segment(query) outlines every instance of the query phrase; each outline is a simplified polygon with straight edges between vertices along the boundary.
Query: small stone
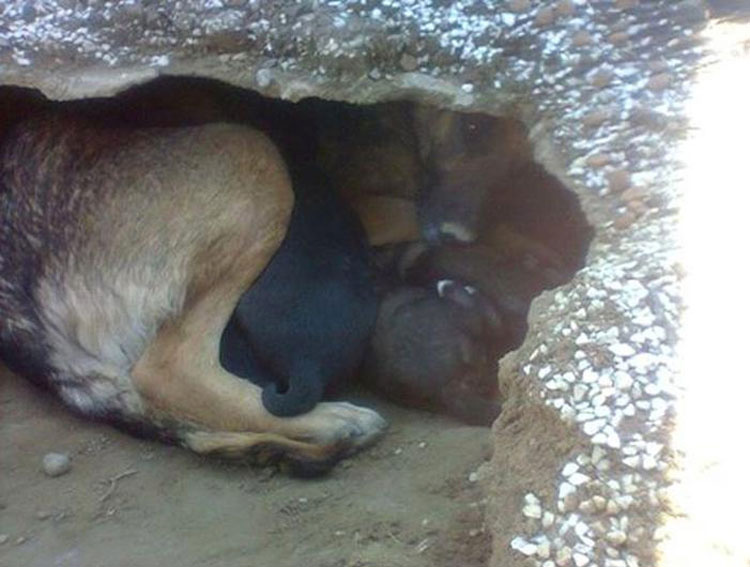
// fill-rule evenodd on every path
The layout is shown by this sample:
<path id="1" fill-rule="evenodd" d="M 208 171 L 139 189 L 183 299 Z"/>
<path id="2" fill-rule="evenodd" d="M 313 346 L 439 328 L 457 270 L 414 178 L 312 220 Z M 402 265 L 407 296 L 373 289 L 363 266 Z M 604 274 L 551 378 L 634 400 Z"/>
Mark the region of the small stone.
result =
<path id="1" fill-rule="evenodd" d="M 536 25 L 540 27 L 544 27 L 549 26 L 555 22 L 556 18 L 556 14 L 554 8 L 550 6 L 547 6 L 542 8 L 538 11 L 534 21 Z"/>
<path id="2" fill-rule="evenodd" d="M 614 500 L 621 510 L 626 510 L 633 504 L 635 500 L 633 496 L 629 495 L 622 495 L 615 498 Z"/>
<path id="3" fill-rule="evenodd" d="M 637 468 L 640 464 L 641 460 L 639 459 L 641 458 L 636 455 L 637 456 L 632 456 L 623 458 L 623 463 L 627 466 L 631 468 Z"/>
<path id="4" fill-rule="evenodd" d="M 574 511 L 577 507 L 578 503 L 578 496 L 574 493 L 570 493 L 562 497 L 558 502 L 558 510 L 561 512 L 566 513 Z"/>
<path id="5" fill-rule="evenodd" d="M 587 565 L 591 561 L 589 557 L 581 553 L 573 553 L 573 561 L 577 567 L 583 567 Z"/>
<path id="6" fill-rule="evenodd" d="M 655 73 L 660 73 L 666 71 L 670 69 L 669 63 L 663 59 L 656 59 L 648 62 L 647 66 L 649 70 Z"/>
<path id="7" fill-rule="evenodd" d="M 605 165 L 609 164 L 611 160 L 609 155 L 603 154 L 595 154 L 590 156 L 586 160 L 586 164 L 591 167 L 598 168 L 602 167 Z"/>
<path id="8" fill-rule="evenodd" d="M 620 530 L 614 530 L 607 533 L 605 537 L 608 543 L 618 547 L 624 544 L 627 540 L 627 534 Z"/>
<path id="9" fill-rule="evenodd" d="M 597 109 L 588 113 L 582 118 L 582 122 L 584 126 L 590 128 L 594 128 L 599 126 L 609 119 L 611 114 L 608 110 L 604 109 Z"/>
<path id="10" fill-rule="evenodd" d="M 609 347 L 610 351 L 617 356 L 624 357 L 630 357 L 636 353 L 635 349 L 631 346 L 625 343 L 616 343 Z"/>
<path id="11" fill-rule="evenodd" d="M 608 187 L 611 193 L 619 193 L 624 191 L 631 186 L 630 176 L 627 170 L 621 169 L 616 169 L 607 174 Z"/>
<path id="12" fill-rule="evenodd" d="M 625 43 L 629 39 L 629 35 L 625 32 L 616 32 L 609 35 L 607 39 L 611 44 L 616 45 L 620 45 Z"/>
<path id="13" fill-rule="evenodd" d="M 543 514 L 542 521 L 541 523 L 543 528 L 548 528 L 552 526 L 554 522 L 555 518 L 555 515 L 551 512 L 546 510 Z"/>
<path id="14" fill-rule="evenodd" d="M 627 567 L 639 567 L 639 563 L 638 558 L 634 555 L 627 555 L 625 558 L 627 565 Z"/>
<path id="15" fill-rule="evenodd" d="M 41 521 L 48 519 L 51 515 L 52 514 L 48 511 L 44 510 L 38 510 L 36 514 L 36 518 Z"/>
<path id="16" fill-rule="evenodd" d="M 631 200 L 626 203 L 626 206 L 630 212 L 634 213 L 637 216 L 641 216 L 647 212 L 648 208 L 646 204 L 641 201 L 637 200 Z"/>
<path id="17" fill-rule="evenodd" d="M 561 472 L 562 476 L 567 477 L 571 476 L 574 473 L 578 471 L 579 467 L 579 465 L 573 462 L 568 462 L 563 468 Z"/>
<path id="18" fill-rule="evenodd" d="M 0 534 L 0 545 L 5 545 L 3 544 L 7 543 L 10 538 L 11 537 L 7 534 Z"/>
<path id="19" fill-rule="evenodd" d="M 591 80 L 592 86 L 599 88 L 603 88 L 610 84 L 610 83 L 614 77 L 614 74 L 608 70 L 603 69 L 598 71 L 592 76 Z"/>
<path id="20" fill-rule="evenodd" d="M 464 83 L 461 87 L 461 89 L 465 92 L 469 94 L 473 92 L 474 90 L 474 85 L 470 83 Z"/>
<path id="21" fill-rule="evenodd" d="M 477 472 L 471 472 L 468 476 L 468 481 L 471 483 L 475 483 L 477 482 L 479 477 Z"/>
<path id="22" fill-rule="evenodd" d="M 543 541 L 537 544 L 537 548 L 536 555 L 542 559 L 546 559 L 550 557 L 551 551 L 551 546 L 549 541 Z"/>
<path id="23" fill-rule="evenodd" d="M 658 463 L 654 457 L 650 455 L 644 455 L 642 458 L 642 468 L 645 470 L 652 470 L 657 469 Z"/>
<path id="24" fill-rule="evenodd" d="M 593 419 L 595 420 L 588 421 L 583 424 L 582 428 L 585 434 L 589 436 L 592 436 L 599 432 L 606 423 L 606 420 L 602 419 Z"/>
<path id="25" fill-rule="evenodd" d="M 615 8 L 619 10 L 626 10 L 631 9 L 635 7 L 639 4 L 639 0 L 615 0 Z"/>
<path id="26" fill-rule="evenodd" d="M 25 4 L 21 12 L 22 17 L 26 23 L 30 23 L 34 21 L 37 17 L 37 13 L 36 9 L 30 1 L 29 3 Z"/>
<path id="27" fill-rule="evenodd" d="M 27 537 L 23 536 L 19 536 L 15 541 L 16 546 L 17 545 L 21 545 L 23 544 L 27 541 Z"/>
<path id="28" fill-rule="evenodd" d="M 592 451 L 591 460 L 594 465 L 600 462 L 606 455 L 606 451 L 602 448 L 598 446 L 594 446 Z"/>
<path id="29" fill-rule="evenodd" d="M 527 556 L 532 556 L 536 554 L 537 550 L 537 545 L 533 543 L 528 541 L 524 538 L 520 537 L 515 537 L 511 542 L 511 548 L 512 548 Z"/>
<path id="30" fill-rule="evenodd" d="M 574 385 L 573 390 L 573 397 L 574 401 L 578 402 L 584 399 L 589 388 L 585 385 L 579 383 Z"/>
<path id="31" fill-rule="evenodd" d="M 584 513 L 589 514 L 593 513 L 595 511 L 595 507 L 592 501 L 593 500 L 583 500 L 579 505 L 579 510 Z"/>
<path id="32" fill-rule="evenodd" d="M 614 376 L 615 386 L 618 390 L 623 391 L 628 391 L 632 386 L 634 382 L 633 378 L 626 372 L 622 371 L 617 371 Z"/>
<path id="33" fill-rule="evenodd" d="M 575 486 L 581 486 L 585 484 L 591 480 L 589 476 L 578 472 L 571 474 L 568 479 L 571 484 Z"/>
<path id="34" fill-rule="evenodd" d="M 531 4 L 530 0 L 512 0 L 507 4 L 510 10 L 516 13 L 523 13 L 528 12 L 531 8 Z"/>
<path id="35" fill-rule="evenodd" d="M 575 3 L 571 0 L 559 0 L 555 6 L 555 10 L 558 15 L 563 16 L 572 16 L 575 12 L 576 8 Z"/>
<path id="36" fill-rule="evenodd" d="M 628 211 L 618 216 L 613 223 L 614 227 L 619 230 L 623 230 L 627 228 L 633 224 L 638 218 L 638 216 L 632 212 Z"/>
<path id="37" fill-rule="evenodd" d="M 51 477 L 55 477 L 63 475 L 67 473 L 71 470 L 71 458 L 66 454 L 52 452 L 45 455 L 42 462 L 42 468 L 45 474 Z"/>
<path id="38" fill-rule="evenodd" d="M 593 40 L 592 36 L 589 32 L 581 30 L 574 34 L 571 40 L 573 46 L 578 47 L 589 45 Z"/>
<path id="39" fill-rule="evenodd" d="M 373 80 L 379 80 L 382 76 L 381 72 L 376 67 L 368 72 L 368 77 Z"/>
<path id="40" fill-rule="evenodd" d="M 643 188 L 635 187 L 630 187 L 621 194 L 620 198 L 626 203 L 635 201 L 639 201 L 649 196 Z"/>
<path id="41" fill-rule="evenodd" d="M 417 58 L 412 55 L 408 53 L 404 53 L 401 57 L 399 61 L 401 68 L 405 71 L 410 72 L 416 70 L 418 67 L 418 62 Z"/>
<path id="42" fill-rule="evenodd" d="M 271 70 L 265 68 L 257 71 L 256 76 L 256 82 L 260 88 L 266 88 L 270 86 L 272 78 L 272 74 Z"/>
<path id="43" fill-rule="evenodd" d="M 555 562 L 558 567 L 568 567 L 571 563 L 573 554 L 571 549 L 566 546 L 558 549 L 555 555 Z"/>
<path id="44" fill-rule="evenodd" d="M 605 510 L 608 515 L 614 515 L 618 514 L 621 510 L 620 506 L 613 500 L 609 500 L 606 505 L 606 509 Z"/>
<path id="45" fill-rule="evenodd" d="M 646 84 L 647 88 L 653 91 L 661 91 L 667 88 L 671 83 L 671 75 L 668 73 L 660 73 L 651 77 Z"/>
<path id="46" fill-rule="evenodd" d="M 607 499 L 600 495 L 596 495 L 591 498 L 595 508 L 599 511 L 601 511 L 605 509 L 607 504 Z"/>
<path id="47" fill-rule="evenodd" d="M 528 504 L 522 508 L 522 512 L 525 517 L 535 519 L 540 519 L 542 516 L 542 510 L 540 506 L 536 504 Z"/>

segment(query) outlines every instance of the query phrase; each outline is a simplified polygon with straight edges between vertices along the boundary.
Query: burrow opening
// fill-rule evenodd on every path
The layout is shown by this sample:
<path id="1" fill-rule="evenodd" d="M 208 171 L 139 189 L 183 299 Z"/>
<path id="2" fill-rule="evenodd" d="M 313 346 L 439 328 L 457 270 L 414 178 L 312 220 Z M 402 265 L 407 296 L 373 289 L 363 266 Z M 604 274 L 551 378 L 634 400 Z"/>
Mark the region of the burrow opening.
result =
<path id="1" fill-rule="evenodd" d="M 36 90 L 0 86 L 0 135 L 21 119 L 39 114 L 50 107 L 114 127 L 170 127 L 222 122 L 246 124 L 258 128 L 273 140 L 289 164 L 312 163 L 324 173 L 330 186 L 361 221 L 371 246 L 375 288 L 379 299 L 378 317 L 370 349 L 358 373 L 377 393 L 408 407 L 418 407 L 449 414 L 471 424 L 491 424 L 502 405 L 502 394 L 497 391 L 497 361 L 507 352 L 520 346 L 526 334 L 529 303 L 541 292 L 564 284 L 582 267 L 593 232 L 574 193 L 535 160 L 526 128 L 516 117 L 452 111 L 408 99 L 364 105 L 310 98 L 295 102 L 274 99 L 212 79 L 180 77 L 164 77 L 127 89 L 113 97 L 51 102 Z"/>

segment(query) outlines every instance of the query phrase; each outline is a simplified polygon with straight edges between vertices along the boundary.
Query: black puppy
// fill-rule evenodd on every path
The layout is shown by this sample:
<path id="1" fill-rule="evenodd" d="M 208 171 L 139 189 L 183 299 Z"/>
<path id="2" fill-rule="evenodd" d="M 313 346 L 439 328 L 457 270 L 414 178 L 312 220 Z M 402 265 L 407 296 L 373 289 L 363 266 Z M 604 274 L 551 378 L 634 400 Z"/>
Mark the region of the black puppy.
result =
<path id="1" fill-rule="evenodd" d="M 292 416 L 308 412 L 321 400 L 328 385 L 355 372 L 362 359 L 377 315 L 377 301 L 371 274 L 369 250 L 363 230 L 356 216 L 329 186 L 327 179 L 312 165 L 301 165 L 291 170 L 295 203 L 285 240 L 261 275 L 241 298 L 223 334 L 220 349 L 220 362 L 226 369 L 263 387 L 262 401 L 268 411 L 279 416 Z"/>

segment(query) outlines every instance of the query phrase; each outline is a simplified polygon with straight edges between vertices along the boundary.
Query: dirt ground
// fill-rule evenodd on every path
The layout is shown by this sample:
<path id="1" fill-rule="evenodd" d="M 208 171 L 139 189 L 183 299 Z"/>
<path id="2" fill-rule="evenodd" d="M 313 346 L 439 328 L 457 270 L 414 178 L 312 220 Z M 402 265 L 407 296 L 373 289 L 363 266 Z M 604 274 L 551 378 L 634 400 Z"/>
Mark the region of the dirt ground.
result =
<path id="1" fill-rule="evenodd" d="M 179 448 L 133 438 L 106 426 L 84 421 L 69 413 L 54 400 L 0 366 L 0 567 L 186 566 L 363 567 L 486 566 L 491 544 L 484 528 L 484 496 L 472 473 L 491 456 L 489 429 L 466 426 L 444 418 L 398 408 L 377 400 L 373 402 L 391 424 L 388 434 L 378 445 L 338 466 L 328 477 L 312 480 L 293 479 L 278 473 L 201 458 Z M 51 451 L 69 453 L 73 460 L 70 473 L 50 479 L 41 471 L 42 456 Z"/>

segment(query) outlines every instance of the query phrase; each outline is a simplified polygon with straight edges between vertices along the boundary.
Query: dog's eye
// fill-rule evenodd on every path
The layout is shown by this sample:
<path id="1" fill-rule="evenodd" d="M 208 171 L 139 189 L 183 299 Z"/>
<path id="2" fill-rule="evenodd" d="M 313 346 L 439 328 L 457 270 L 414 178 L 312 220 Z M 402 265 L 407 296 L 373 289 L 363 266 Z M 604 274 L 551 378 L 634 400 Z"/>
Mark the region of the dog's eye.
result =
<path id="1" fill-rule="evenodd" d="M 461 123 L 462 136 L 467 148 L 470 152 L 476 152 L 484 149 L 490 138 L 493 124 L 493 120 L 489 117 L 477 114 L 469 114 L 463 116 Z"/>

